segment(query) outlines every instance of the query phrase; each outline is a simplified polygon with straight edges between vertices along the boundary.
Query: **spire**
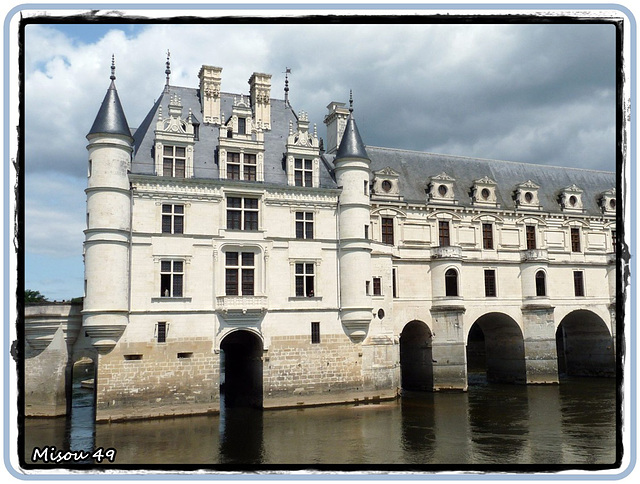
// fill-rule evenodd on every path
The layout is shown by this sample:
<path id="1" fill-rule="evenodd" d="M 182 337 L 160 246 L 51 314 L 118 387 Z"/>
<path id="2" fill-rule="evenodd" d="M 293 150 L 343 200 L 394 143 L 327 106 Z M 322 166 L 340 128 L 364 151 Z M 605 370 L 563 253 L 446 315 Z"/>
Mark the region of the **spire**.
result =
<path id="1" fill-rule="evenodd" d="M 369 160 L 364 144 L 360 136 L 353 114 L 353 100 L 352 93 L 350 90 L 350 101 L 349 114 L 341 141 L 336 154 L 335 162 L 342 158 L 360 158 Z"/>
<path id="2" fill-rule="evenodd" d="M 115 57 L 112 53 L 112 57 L 111 74 L 110 78 L 113 84 L 116 78 L 115 73 Z"/>
<path id="3" fill-rule="evenodd" d="M 104 134 L 116 134 L 131 137 L 131 133 L 121 104 L 119 99 L 115 85 L 115 59 L 112 55 L 111 73 L 110 77 L 111 83 L 88 135 L 101 133 Z"/>
<path id="4" fill-rule="evenodd" d="M 167 50 L 167 55 L 166 68 L 165 72 L 166 76 L 165 93 L 169 91 L 170 76 L 171 72 L 170 65 L 170 52 L 171 51 Z"/>
<path id="5" fill-rule="evenodd" d="M 285 105 L 289 107 L 289 98 L 288 100 L 289 87 L 288 74 L 292 73 L 291 72 L 291 69 L 287 67 L 285 71 L 285 86 L 284 90 L 285 94 Z"/>

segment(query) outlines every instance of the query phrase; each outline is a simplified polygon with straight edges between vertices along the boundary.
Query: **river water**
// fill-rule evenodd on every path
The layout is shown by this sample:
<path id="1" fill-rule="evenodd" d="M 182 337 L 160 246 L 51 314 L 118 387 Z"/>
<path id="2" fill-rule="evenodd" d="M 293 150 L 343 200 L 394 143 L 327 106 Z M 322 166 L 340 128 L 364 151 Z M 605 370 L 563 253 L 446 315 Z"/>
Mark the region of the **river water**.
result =
<path id="1" fill-rule="evenodd" d="M 24 434 L 25 463 L 30 465 L 34 447 L 54 446 L 62 450 L 115 449 L 115 461 L 103 460 L 101 466 L 145 468 L 208 468 L 212 470 L 304 469 L 393 469 L 398 465 L 407 470 L 469 469 L 498 466 L 526 470 L 533 465 L 546 469 L 589 468 L 593 465 L 614 468 L 617 457 L 616 379 L 577 378 L 561 380 L 561 385 L 531 386 L 489 384 L 477 377 L 465 393 L 409 393 L 396 401 L 365 405 L 344 405 L 299 409 L 263 411 L 247 408 L 226 409 L 218 415 L 92 425 L 92 392 L 75 387 L 73 415 L 70 419 L 25 419 Z M 94 458 L 77 465 L 95 464 Z"/>

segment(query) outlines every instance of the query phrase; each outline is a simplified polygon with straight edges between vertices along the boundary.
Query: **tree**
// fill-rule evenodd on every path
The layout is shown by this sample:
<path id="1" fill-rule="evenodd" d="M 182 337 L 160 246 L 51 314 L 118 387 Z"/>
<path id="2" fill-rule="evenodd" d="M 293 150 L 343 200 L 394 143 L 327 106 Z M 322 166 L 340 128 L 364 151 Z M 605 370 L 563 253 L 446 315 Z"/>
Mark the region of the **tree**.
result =
<path id="1" fill-rule="evenodd" d="M 47 298 L 42 294 L 39 291 L 35 290 L 26 289 L 24 297 L 25 297 L 25 304 L 34 303 L 47 302 Z"/>

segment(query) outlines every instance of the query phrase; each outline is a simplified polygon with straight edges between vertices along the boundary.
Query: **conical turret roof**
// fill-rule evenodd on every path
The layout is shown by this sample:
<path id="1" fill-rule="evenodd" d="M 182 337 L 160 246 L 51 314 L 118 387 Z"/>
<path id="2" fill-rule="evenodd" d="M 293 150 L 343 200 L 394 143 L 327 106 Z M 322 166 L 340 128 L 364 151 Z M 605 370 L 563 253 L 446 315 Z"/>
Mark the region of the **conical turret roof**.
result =
<path id="1" fill-rule="evenodd" d="M 111 84 L 106 94 L 101 106 L 88 135 L 100 133 L 103 134 L 113 134 L 131 137 L 131 133 L 115 86 L 115 67 L 112 63 Z"/>
<path id="2" fill-rule="evenodd" d="M 365 147 L 358 130 L 353 114 L 352 100 L 350 100 L 351 104 L 349 111 L 350 113 L 346 123 L 345 129 L 338 149 L 336 155 L 335 162 L 342 158 L 358 158 L 369 159 Z"/>

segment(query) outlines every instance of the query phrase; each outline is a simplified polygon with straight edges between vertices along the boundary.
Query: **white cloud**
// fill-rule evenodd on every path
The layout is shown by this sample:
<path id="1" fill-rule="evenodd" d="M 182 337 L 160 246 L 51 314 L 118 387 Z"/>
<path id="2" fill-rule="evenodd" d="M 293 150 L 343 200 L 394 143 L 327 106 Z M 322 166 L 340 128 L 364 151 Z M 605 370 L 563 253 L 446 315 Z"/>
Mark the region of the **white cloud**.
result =
<path id="1" fill-rule="evenodd" d="M 84 192 L 87 156 L 85 139 L 109 85 L 111 55 L 115 55 L 118 92 L 130 124 L 136 128 L 161 92 L 165 81 L 166 50 L 171 50 L 171 84 L 196 87 L 201 64 L 223 66 L 223 91 L 248 93 L 248 77 L 255 71 L 272 73 L 272 97 L 283 98 L 285 67 L 292 68 L 290 99 L 295 109 L 307 111 L 322 137 L 326 105 L 332 101 L 347 102 L 350 88 L 354 91 L 356 116 L 365 144 L 518 161 L 569 165 L 613 170 L 615 161 L 614 34 L 606 29 L 586 25 L 415 25 L 261 24 L 201 25 L 192 23 L 184 25 L 157 24 L 131 32 L 126 25 L 113 29 L 94 42 L 87 43 L 63 34 L 64 25 L 29 25 L 26 30 L 25 59 L 27 209 L 27 247 L 30 253 L 58 257 L 81 252 L 85 219 Z"/>

